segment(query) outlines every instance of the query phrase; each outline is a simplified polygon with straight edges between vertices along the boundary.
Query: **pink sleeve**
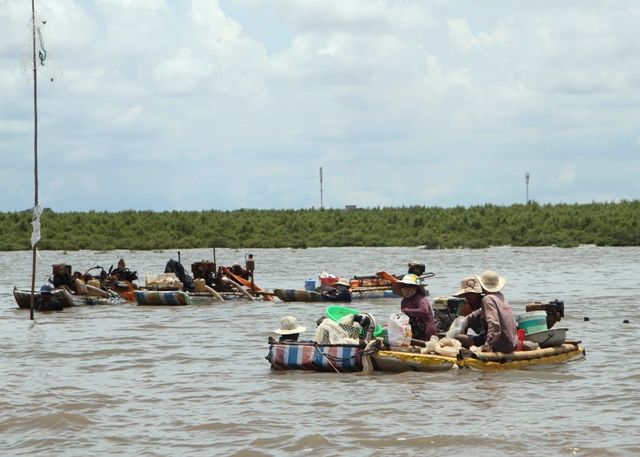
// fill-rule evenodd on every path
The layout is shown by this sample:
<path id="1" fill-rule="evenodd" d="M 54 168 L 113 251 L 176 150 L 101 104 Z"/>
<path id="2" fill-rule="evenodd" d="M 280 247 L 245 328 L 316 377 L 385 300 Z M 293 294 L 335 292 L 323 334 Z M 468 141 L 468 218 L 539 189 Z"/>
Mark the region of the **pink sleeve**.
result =
<path id="1" fill-rule="evenodd" d="M 501 325 L 500 318 L 496 302 L 489 296 L 486 296 L 483 300 L 483 306 L 485 317 L 487 324 L 487 334 L 485 344 L 484 346 L 489 347 L 492 351 L 495 344 L 498 340 L 501 334 Z"/>

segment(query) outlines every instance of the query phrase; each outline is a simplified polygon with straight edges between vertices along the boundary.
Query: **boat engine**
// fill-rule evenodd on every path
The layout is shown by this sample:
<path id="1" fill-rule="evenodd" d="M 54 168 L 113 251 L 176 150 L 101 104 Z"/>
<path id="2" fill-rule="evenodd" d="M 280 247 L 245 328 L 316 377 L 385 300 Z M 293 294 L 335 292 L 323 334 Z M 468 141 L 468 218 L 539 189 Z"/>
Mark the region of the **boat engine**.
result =
<path id="1" fill-rule="evenodd" d="M 60 288 L 63 284 L 75 291 L 75 281 L 72 275 L 72 266 L 67 264 L 61 263 L 63 264 L 53 264 L 52 267 L 53 279 L 52 281 L 55 288 Z"/>
<path id="2" fill-rule="evenodd" d="M 425 273 L 426 269 L 425 265 L 416 261 L 412 261 L 408 263 L 408 274 L 414 274 L 419 277 Z"/>
<path id="3" fill-rule="evenodd" d="M 547 315 L 547 328 L 551 329 L 553 325 L 561 320 L 564 316 L 564 302 L 556 299 L 547 303 L 538 302 L 534 302 L 530 303 L 525 306 L 525 312 L 535 311 L 539 311 L 544 310 Z"/>
<path id="4" fill-rule="evenodd" d="M 191 270 L 193 274 L 194 279 L 205 279 L 205 284 L 210 287 L 214 287 L 216 280 L 216 262 L 204 261 L 197 262 L 191 263 Z"/>

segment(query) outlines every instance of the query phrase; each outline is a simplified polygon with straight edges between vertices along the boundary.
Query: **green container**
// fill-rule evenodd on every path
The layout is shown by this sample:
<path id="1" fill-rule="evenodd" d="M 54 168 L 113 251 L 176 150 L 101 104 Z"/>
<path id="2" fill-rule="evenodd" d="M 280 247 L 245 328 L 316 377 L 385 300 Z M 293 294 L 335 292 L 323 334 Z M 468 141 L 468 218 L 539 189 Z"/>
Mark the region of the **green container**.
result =
<path id="1" fill-rule="evenodd" d="M 547 330 L 547 325 L 546 318 L 547 316 L 545 311 L 534 311 L 525 313 L 518 318 L 518 328 L 524 330 L 525 330 L 525 335 L 545 331 Z"/>
<path id="2" fill-rule="evenodd" d="M 325 313 L 327 317 L 336 322 L 338 322 L 343 318 L 348 315 L 353 314 L 360 314 L 360 311 L 355 309 L 343 306 L 336 305 L 332 305 L 327 307 Z M 376 337 L 382 336 L 382 327 L 378 324 L 376 328 L 373 333 L 373 336 Z"/>

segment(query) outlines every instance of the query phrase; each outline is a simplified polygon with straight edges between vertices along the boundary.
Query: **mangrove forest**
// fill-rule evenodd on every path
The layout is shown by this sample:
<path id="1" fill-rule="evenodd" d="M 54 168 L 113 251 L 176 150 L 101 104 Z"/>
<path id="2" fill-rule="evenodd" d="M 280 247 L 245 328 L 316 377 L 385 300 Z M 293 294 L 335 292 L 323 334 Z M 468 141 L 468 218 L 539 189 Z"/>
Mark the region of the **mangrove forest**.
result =
<path id="1" fill-rule="evenodd" d="M 270 210 L 243 209 L 230 211 L 209 210 L 201 211 L 181 211 L 57 212 L 46 208 L 41 217 L 41 238 L 38 245 L 40 250 L 103 250 L 124 249 L 139 250 L 219 247 L 224 248 L 285 248 L 362 246 L 375 247 L 406 246 L 423 246 L 428 249 L 451 248 L 484 248 L 492 246 L 545 246 L 572 247 L 584 244 L 608 246 L 640 246 L 640 200 L 583 204 L 516 204 L 509 206 L 484 205 L 480 206 L 443 208 L 418 206 L 393 208 Z M 0 212 L 0 251 L 31 249 L 32 210 L 17 212 Z"/>

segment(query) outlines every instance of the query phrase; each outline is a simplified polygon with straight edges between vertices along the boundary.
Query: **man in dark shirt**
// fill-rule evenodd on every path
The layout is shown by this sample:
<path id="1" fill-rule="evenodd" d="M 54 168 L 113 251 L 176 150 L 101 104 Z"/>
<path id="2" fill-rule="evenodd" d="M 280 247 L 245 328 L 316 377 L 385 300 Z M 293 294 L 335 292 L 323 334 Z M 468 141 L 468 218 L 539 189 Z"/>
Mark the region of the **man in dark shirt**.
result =
<path id="1" fill-rule="evenodd" d="M 45 283 L 40 289 L 40 300 L 36 307 L 37 310 L 42 311 L 61 311 L 63 308 L 62 304 L 53 296 L 51 286 Z"/>
<path id="2" fill-rule="evenodd" d="M 341 278 L 336 281 L 331 288 L 323 291 L 322 293 L 325 300 L 335 302 L 351 302 L 352 296 L 350 289 L 350 284 L 345 278 Z"/>

